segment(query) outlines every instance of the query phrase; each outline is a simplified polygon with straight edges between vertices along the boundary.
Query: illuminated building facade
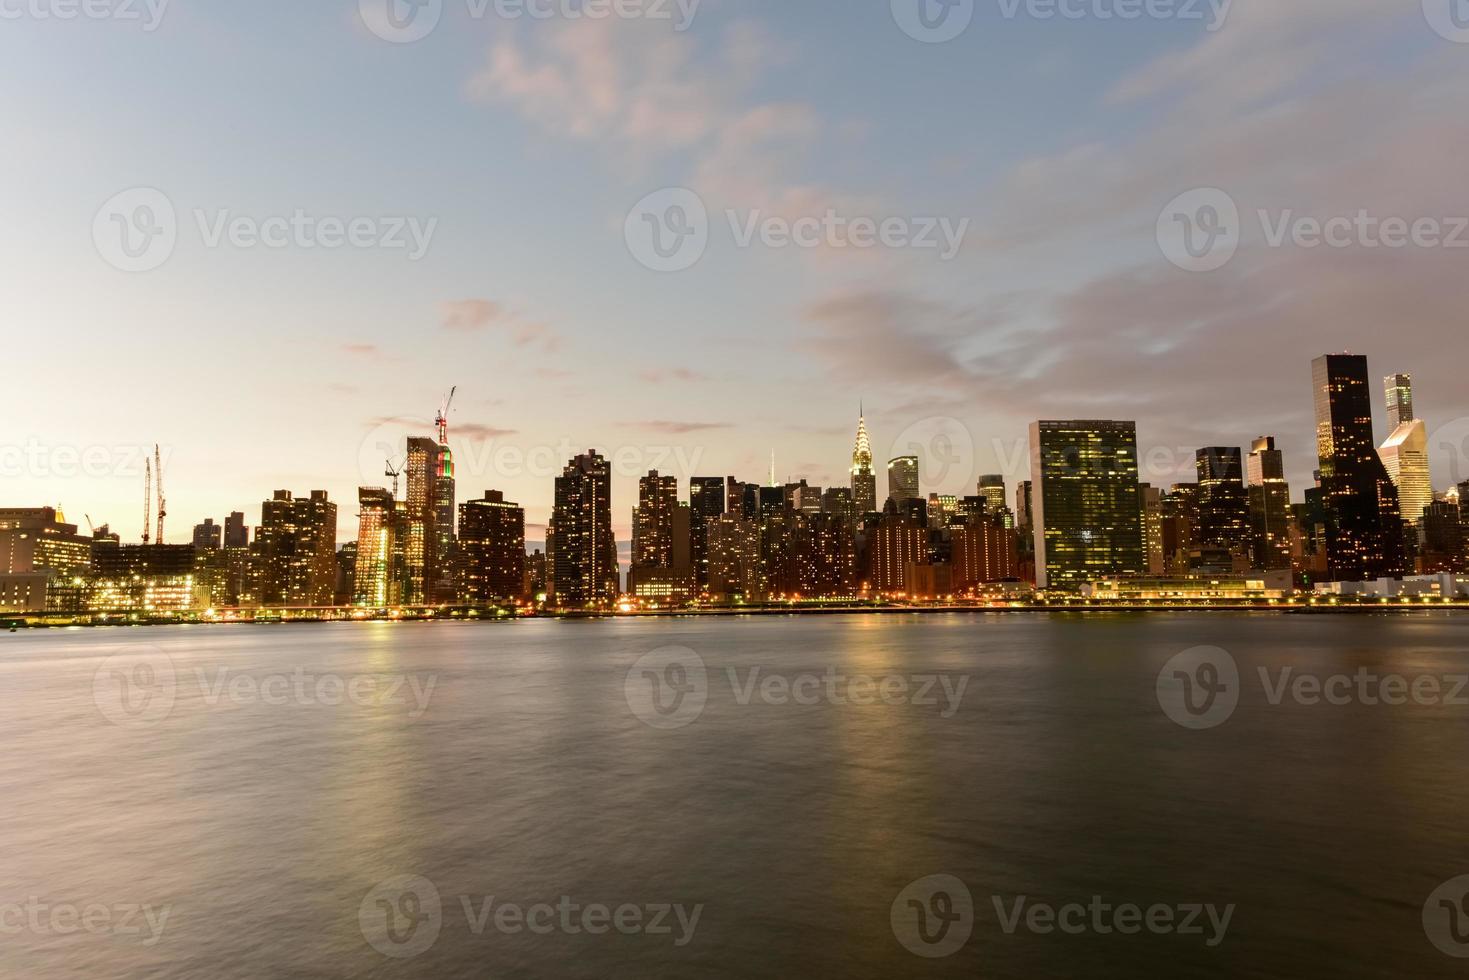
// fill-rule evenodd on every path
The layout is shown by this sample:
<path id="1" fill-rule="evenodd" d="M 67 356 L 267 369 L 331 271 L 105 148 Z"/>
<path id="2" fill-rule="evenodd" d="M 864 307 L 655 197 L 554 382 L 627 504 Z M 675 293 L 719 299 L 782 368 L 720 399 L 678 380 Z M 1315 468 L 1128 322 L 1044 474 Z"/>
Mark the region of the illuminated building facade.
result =
<path id="1" fill-rule="evenodd" d="M 433 438 L 411 437 L 407 441 L 406 484 L 398 544 L 401 548 L 405 579 L 402 600 L 405 604 L 417 604 L 431 601 L 440 576 L 438 517 L 437 503 L 439 498 L 440 446 Z"/>
<path id="2" fill-rule="evenodd" d="M 487 491 L 483 499 L 467 501 L 458 505 L 459 515 L 456 560 L 459 603 L 471 605 L 487 606 L 511 603 L 523 597 L 526 585 L 525 521 L 523 508 L 512 502 L 507 502 L 500 491 Z"/>
<path id="3" fill-rule="evenodd" d="M 1397 489 L 1402 520 L 1411 527 L 1421 525 L 1424 512 L 1433 501 L 1426 423 L 1414 414 L 1412 379 L 1410 375 L 1398 374 L 1385 378 L 1389 436 L 1379 449 L 1379 455 L 1390 479 Z"/>
<path id="4" fill-rule="evenodd" d="M 920 498 L 919 457 L 910 455 L 898 457 L 888 461 L 887 468 L 889 499 L 900 504 L 904 501 Z"/>
<path id="5" fill-rule="evenodd" d="M 1198 511 L 1197 538 L 1200 546 L 1243 554 L 1249 551 L 1249 519 L 1248 500 L 1244 485 L 1242 449 L 1235 447 L 1207 447 L 1196 452 L 1196 467 L 1198 479 Z"/>
<path id="6" fill-rule="evenodd" d="M 1138 472 L 1136 424 L 1128 421 L 1039 421 L 1031 426 L 1031 476 L 1037 587 L 1073 591 L 1086 582 L 1109 576 L 1140 574 L 1145 566 Z"/>
<path id="7" fill-rule="evenodd" d="M 962 523 L 949 526 L 950 546 L 950 588 L 955 592 L 969 591 L 980 585 L 1000 582 L 1016 578 L 1018 574 L 1018 557 L 1014 532 L 1003 525 L 1002 519 L 987 517 L 967 517 Z"/>
<path id="8" fill-rule="evenodd" d="M 695 586 L 691 550 L 691 525 L 693 518 L 690 506 L 680 503 L 676 476 L 662 476 L 656 471 L 651 471 L 639 480 L 639 504 L 633 511 L 633 536 L 628 591 L 637 597 L 662 602 L 687 599 Z"/>
<path id="9" fill-rule="evenodd" d="M 1248 458 L 1247 475 L 1247 489 L 1253 568 L 1266 570 L 1291 569 L 1293 564 L 1291 546 L 1293 518 L 1289 485 L 1286 480 L 1282 452 L 1276 448 L 1274 437 L 1265 436 L 1255 440 Z"/>
<path id="10" fill-rule="evenodd" d="M 617 598 L 619 574 L 616 544 L 611 524 L 611 475 L 608 460 L 593 451 L 573 458 L 555 480 L 554 505 L 550 533 L 554 542 L 553 566 L 554 602 L 565 609 L 610 606 Z"/>
<path id="11" fill-rule="evenodd" d="M 1397 491 L 1377 451 L 1373 434 L 1367 360 L 1358 354 L 1325 355 L 1313 361 L 1313 380 L 1322 502 L 1325 513 L 1328 572 L 1334 581 L 1356 581 L 1399 576 L 1405 573 L 1403 530 Z"/>
<path id="12" fill-rule="evenodd" d="M 258 585 L 252 590 L 255 603 L 268 606 L 331 606 L 335 600 L 337 507 L 323 490 L 312 491 L 308 497 L 294 498 L 289 490 L 279 490 L 262 505 L 262 518 L 252 550 Z"/>
<path id="13" fill-rule="evenodd" d="M 872 531 L 871 550 L 870 588 L 876 594 L 901 594 L 909 591 L 908 571 L 909 565 L 925 565 L 929 563 L 929 532 L 925 522 L 918 521 L 890 504 Z"/>
<path id="14" fill-rule="evenodd" d="M 873 470 L 873 458 L 869 435 L 865 422 L 865 414 L 859 414 L 859 422 L 852 459 L 851 478 L 851 487 L 853 504 L 858 515 L 876 512 L 878 508 L 876 482 L 876 476 Z"/>
<path id="15" fill-rule="evenodd" d="M 193 545 L 146 545 L 121 545 L 95 552 L 93 574 L 87 581 L 86 609 L 95 612 L 177 612 L 206 607 L 209 595 L 198 587 L 195 571 L 197 553 Z"/>
<path id="16" fill-rule="evenodd" d="M 731 478 L 717 477 L 693 477 L 690 482 L 689 504 L 690 516 L 690 545 L 696 590 L 700 592 L 707 591 L 710 583 L 710 565 L 708 541 L 708 524 L 723 515 L 726 509 L 726 488 Z"/>
<path id="17" fill-rule="evenodd" d="M 731 513 L 709 522 L 709 593 L 717 600 L 727 601 L 737 598 L 754 599 L 760 591 L 760 533 L 757 523 L 740 515 Z"/>
<path id="18" fill-rule="evenodd" d="M 382 608 L 395 605 L 400 601 L 398 581 L 394 574 L 395 533 L 398 523 L 395 516 L 396 506 L 393 496 L 388 490 L 380 488 L 359 488 L 359 528 L 354 572 L 353 605 L 371 608 Z"/>
<path id="19" fill-rule="evenodd" d="M 855 543 L 851 528 L 843 515 L 828 513 L 800 513 L 795 516 L 795 584 L 797 594 L 804 598 L 828 598 L 853 596 L 856 591 L 856 566 Z"/>

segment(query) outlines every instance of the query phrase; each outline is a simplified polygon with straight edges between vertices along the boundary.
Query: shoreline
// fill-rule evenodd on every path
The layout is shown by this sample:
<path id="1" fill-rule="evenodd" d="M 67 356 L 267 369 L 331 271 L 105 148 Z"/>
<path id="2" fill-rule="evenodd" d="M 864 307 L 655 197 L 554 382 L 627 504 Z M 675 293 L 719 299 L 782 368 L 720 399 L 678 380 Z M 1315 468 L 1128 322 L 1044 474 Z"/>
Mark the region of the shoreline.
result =
<path id="1" fill-rule="evenodd" d="M 1137 603 L 1098 601 L 1006 602 L 991 604 L 875 605 L 781 605 L 737 607 L 588 611 L 565 610 L 516 615 L 509 611 L 454 608 L 364 612 L 348 607 L 321 610 L 229 611 L 225 614 L 189 613 L 150 615 L 138 613 L 90 614 L 48 613 L 0 614 L 0 634 L 37 629 L 65 629 L 152 626 L 266 626 L 292 624 L 414 622 L 501 623 L 519 620 L 590 620 L 694 618 L 731 618 L 824 615 L 931 615 L 948 614 L 993 615 L 1015 614 L 1106 615 L 1162 613 L 1253 613 L 1279 615 L 1353 615 L 1469 612 L 1469 601 L 1420 600 L 1415 602 L 1350 601 L 1231 603 Z"/>

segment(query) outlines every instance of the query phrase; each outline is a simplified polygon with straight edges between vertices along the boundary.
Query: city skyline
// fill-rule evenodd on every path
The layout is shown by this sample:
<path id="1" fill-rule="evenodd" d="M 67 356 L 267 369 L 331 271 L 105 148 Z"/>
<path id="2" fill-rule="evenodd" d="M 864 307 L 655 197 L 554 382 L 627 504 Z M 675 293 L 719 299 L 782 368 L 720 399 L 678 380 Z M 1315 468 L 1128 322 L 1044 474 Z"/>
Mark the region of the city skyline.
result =
<path id="1" fill-rule="evenodd" d="M 677 481 L 679 498 L 687 501 L 691 479 L 722 477 L 708 459 L 737 457 L 753 463 L 760 455 L 759 449 L 712 451 L 709 444 L 679 438 L 607 446 L 563 436 L 557 444 L 524 445 L 511 438 L 477 436 L 481 427 L 451 417 L 445 426 L 421 419 L 395 419 L 380 423 L 367 433 L 357 451 L 357 478 L 326 473 L 303 477 L 291 490 L 325 489 L 334 502 L 355 500 L 361 487 L 391 490 L 399 480 L 419 496 L 430 492 L 424 467 L 435 465 L 438 435 L 453 449 L 449 493 L 457 482 L 460 501 L 496 491 L 525 508 L 528 547 L 543 545 L 554 496 L 551 484 L 568 458 L 590 449 L 607 456 L 611 473 L 612 527 L 624 571 L 630 562 L 634 531 L 632 512 L 644 474 L 658 468 Z M 877 508 L 891 495 L 889 468 L 897 459 L 917 454 L 920 498 L 933 494 L 961 496 L 980 492 L 979 481 L 988 476 L 1003 476 L 1007 494 L 1031 476 L 1030 438 L 983 437 L 957 419 L 942 416 L 908 423 L 890 455 L 871 449 Z M 259 523 L 250 516 L 261 511 L 256 491 L 245 491 L 220 509 L 205 509 L 194 501 L 173 470 L 179 454 L 165 446 L 161 456 L 169 484 L 169 543 L 189 542 L 194 526 L 243 511 L 251 529 Z M 1175 446 L 1149 439 L 1145 421 L 1137 420 L 1139 481 L 1164 488 L 1198 480 L 1200 447 Z M 4 506 L 58 506 L 73 519 L 106 525 L 129 541 L 139 538 L 128 524 L 137 519 L 146 447 L 129 447 L 111 456 L 139 474 L 130 507 L 122 519 L 75 508 L 66 499 L 2 500 Z M 1287 482 L 1297 502 L 1317 467 L 1315 435 L 1277 430 L 1224 441 L 1246 454 L 1257 438 L 1272 437 L 1278 445 L 1306 444 L 1299 452 L 1282 451 Z M 1381 385 L 1368 384 L 1376 433 L 1392 432 L 1394 379 L 1408 385 L 1410 409 L 1420 424 L 1418 372 L 1384 375 Z M 804 480 L 817 487 L 850 486 L 858 453 L 847 451 L 847 464 L 797 470 L 780 466 L 778 449 L 774 461 L 778 485 Z M 1468 478 L 1455 476 L 1466 463 L 1441 439 L 1428 449 L 1438 495 Z M 871 438 L 873 416 L 863 400 L 844 438 L 831 434 L 832 455 L 839 457 L 840 445 Z M 1425 425 L 1431 442 L 1435 434 L 1448 432 L 1456 449 L 1469 448 L 1469 418 Z M 341 542 L 357 538 L 357 512 L 350 505 L 338 511 L 337 534 Z M 767 485 L 772 461 L 767 457 L 754 484 Z M 732 428 L 723 438 L 736 443 L 739 431 Z M 742 479 L 752 474 L 737 468 L 728 472 Z M 78 484 L 66 478 L 55 485 L 64 489 Z M 412 466 L 415 445 L 420 463 Z M 330 489 L 348 484 L 345 493 Z M 885 444 L 878 433 L 874 446 Z"/>

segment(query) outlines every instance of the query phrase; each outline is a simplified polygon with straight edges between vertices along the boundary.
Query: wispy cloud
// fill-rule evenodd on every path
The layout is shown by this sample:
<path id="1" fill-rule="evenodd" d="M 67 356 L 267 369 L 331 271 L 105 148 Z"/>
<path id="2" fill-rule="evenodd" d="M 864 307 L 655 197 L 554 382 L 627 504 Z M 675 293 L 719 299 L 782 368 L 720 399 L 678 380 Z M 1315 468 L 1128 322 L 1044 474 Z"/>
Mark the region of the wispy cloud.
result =
<path id="1" fill-rule="evenodd" d="M 680 435 L 733 428 L 730 423 L 712 423 L 684 422 L 664 420 L 649 420 L 647 421 L 627 422 L 621 423 L 624 427 L 633 428 L 669 435 Z"/>
<path id="2" fill-rule="evenodd" d="M 560 348 L 560 338 L 544 321 L 526 319 L 497 302 L 484 299 L 465 299 L 440 303 L 440 322 L 445 329 L 462 332 L 501 330 L 517 347 L 538 346 L 547 351 L 554 351 Z"/>

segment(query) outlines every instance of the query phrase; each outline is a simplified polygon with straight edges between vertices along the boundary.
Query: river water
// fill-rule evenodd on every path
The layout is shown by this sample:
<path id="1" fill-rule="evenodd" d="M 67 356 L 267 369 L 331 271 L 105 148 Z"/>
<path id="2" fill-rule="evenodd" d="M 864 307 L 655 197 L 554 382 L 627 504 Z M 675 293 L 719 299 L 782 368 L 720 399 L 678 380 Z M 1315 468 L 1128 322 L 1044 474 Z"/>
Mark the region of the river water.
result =
<path id="1" fill-rule="evenodd" d="M 1239 615 L 855 615 L 832 616 L 38 630 L 0 637 L 0 976 L 24 978 L 907 976 L 1453 977 L 1469 963 L 1469 828 L 1469 616 Z"/>

